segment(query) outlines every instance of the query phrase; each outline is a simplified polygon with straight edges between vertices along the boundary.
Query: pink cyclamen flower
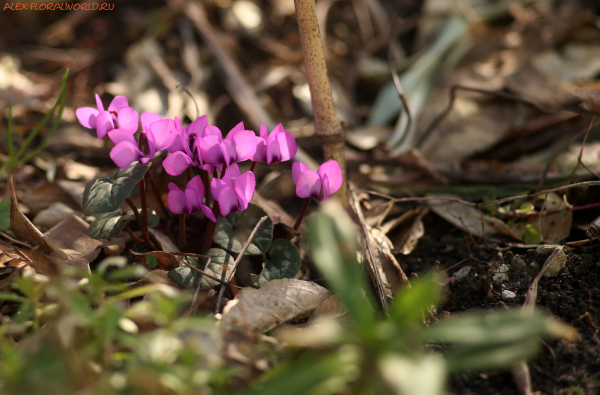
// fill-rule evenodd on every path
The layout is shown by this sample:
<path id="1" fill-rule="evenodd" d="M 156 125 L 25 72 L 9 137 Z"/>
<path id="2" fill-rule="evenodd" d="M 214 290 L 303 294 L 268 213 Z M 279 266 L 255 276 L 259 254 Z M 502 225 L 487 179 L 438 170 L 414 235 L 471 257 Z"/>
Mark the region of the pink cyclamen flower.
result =
<path id="1" fill-rule="evenodd" d="M 182 174 L 188 167 L 195 166 L 211 172 L 213 169 L 212 165 L 205 164 L 202 159 L 199 153 L 198 141 L 212 132 L 207 128 L 208 124 L 208 117 L 205 115 L 198 118 L 184 129 L 178 128 L 173 143 L 166 150 L 171 153 L 163 162 L 163 167 L 168 174 L 175 176 Z"/>
<path id="2" fill-rule="evenodd" d="M 191 215 L 197 213 L 200 209 L 211 221 L 216 222 L 215 216 L 209 207 L 202 203 L 204 196 L 204 186 L 199 176 L 196 176 L 188 182 L 184 191 L 180 190 L 174 183 L 168 183 L 169 191 L 167 199 L 167 203 L 169 208 L 173 213 L 178 214 L 187 213 Z"/>
<path id="3" fill-rule="evenodd" d="M 307 165 L 300 162 L 295 162 L 292 167 L 292 176 L 295 183 L 297 196 L 304 198 L 312 198 L 319 201 L 326 201 L 331 193 L 335 193 L 342 186 L 343 177 L 341 169 L 338 163 L 334 160 L 329 160 L 321 165 L 317 172 L 310 170 Z"/>
<path id="4" fill-rule="evenodd" d="M 153 158 L 156 152 L 167 148 L 171 146 L 175 138 L 177 127 L 181 125 L 179 119 L 164 119 L 159 115 L 154 113 L 146 112 L 141 115 L 142 130 L 140 133 L 138 142 L 136 142 L 134 135 L 127 130 L 123 129 L 115 129 L 107 133 L 115 145 L 110 154 L 111 159 L 121 168 L 128 168 L 134 161 L 138 160 L 142 163 L 146 163 Z"/>
<path id="5" fill-rule="evenodd" d="M 227 168 L 222 179 L 213 178 L 210 186 L 212 195 L 219 204 L 221 214 L 224 216 L 247 209 L 249 203 L 253 197 L 256 185 L 256 180 L 254 175 L 251 171 L 241 174 L 237 164 L 233 164 Z"/>
<path id="6" fill-rule="evenodd" d="M 281 124 L 278 124 L 269 135 L 266 126 L 261 125 L 260 130 L 260 136 L 256 136 L 257 148 L 252 160 L 255 162 L 265 162 L 268 164 L 274 164 L 289 160 L 296 154 L 297 148 L 295 138 L 292 133 L 286 131 Z"/>
<path id="7" fill-rule="evenodd" d="M 255 154 L 257 145 L 256 136 L 254 132 L 250 130 L 244 130 L 243 121 L 232 129 L 227 136 L 223 140 L 221 130 L 214 126 L 207 126 L 205 132 L 205 136 L 198 141 L 198 145 L 202 159 L 206 163 L 221 167 L 222 165 L 229 166 L 235 163 L 251 159 Z"/>
<path id="8" fill-rule="evenodd" d="M 98 138 L 101 139 L 110 131 L 117 128 L 127 130 L 131 135 L 137 131 L 139 123 L 139 114 L 132 108 L 128 106 L 127 98 L 123 96 L 116 96 L 110 104 L 107 111 L 104 110 L 103 104 L 98 94 L 95 94 L 96 100 L 97 108 L 86 107 L 78 108 L 76 112 L 77 117 L 81 125 L 90 129 L 96 129 Z"/>

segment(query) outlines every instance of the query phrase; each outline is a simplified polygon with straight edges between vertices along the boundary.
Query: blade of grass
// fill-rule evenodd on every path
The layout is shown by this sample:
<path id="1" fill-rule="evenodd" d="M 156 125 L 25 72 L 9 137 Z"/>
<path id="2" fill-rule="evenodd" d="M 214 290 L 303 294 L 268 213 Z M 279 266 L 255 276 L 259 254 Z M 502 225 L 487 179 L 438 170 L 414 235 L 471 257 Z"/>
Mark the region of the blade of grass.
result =
<path id="1" fill-rule="evenodd" d="M 23 155 L 28 146 L 30 145 L 33 140 L 39 133 L 42 128 L 48 121 L 59 105 L 61 106 L 58 117 L 53 126 L 53 130 L 50 132 L 53 133 L 54 132 L 62 115 L 62 111 L 64 110 L 64 100 L 66 93 L 66 83 L 69 71 L 68 68 L 63 77 L 61 85 L 61 94 L 60 94 L 51 110 L 46 114 L 42 120 L 30 134 L 24 143 L 19 150 L 17 154 L 14 158 L 11 158 L 10 167 L 11 167 L 20 162 L 20 159 Z M 36 153 L 40 151 L 44 147 L 41 144 L 36 151 Z M 33 155 L 29 155 L 28 158 L 35 156 Z M 44 143 L 48 140 L 46 139 Z"/>

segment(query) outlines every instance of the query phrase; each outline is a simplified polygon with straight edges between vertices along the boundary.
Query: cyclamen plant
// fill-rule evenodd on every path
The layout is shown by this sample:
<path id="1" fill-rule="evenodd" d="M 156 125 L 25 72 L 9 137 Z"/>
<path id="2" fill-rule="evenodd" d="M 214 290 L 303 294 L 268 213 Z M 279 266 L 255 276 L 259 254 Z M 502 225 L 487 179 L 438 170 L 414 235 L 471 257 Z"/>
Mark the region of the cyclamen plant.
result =
<path id="1" fill-rule="evenodd" d="M 192 215 L 201 211 L 208 220 L 203 250 L 210 248 L 219 216 L 242 212 L 248 208 L 256 187 L 256 178 L 253 172 L 257 162 L 264 162 L 270 165 L 290 160 L 298 152 L 294 136 L 279 123 L 270 134 L 264 125 L 260 127 L 259 135 L 245 128 L 241 121 L 224 138 L 220 129 L 209 124 L 207 115 L 201 116 L 185 127 L 178 118 L 164 119 L 158 114 L 146 112 L 141 115 L 141 131 L 137 132 L 140 121 L 137 111 L 128 106 L 127 97 L 116 96 L 105 112 L 100 96 L 96 95 L 97 108 L 86 107 L 77 109 L 77 116 L 82 126 L 95 130 L 100 139 L 106 136 L 115 144 L 110 153 L 110 157 L 121 170 L 116 172 L 113 180 L 101 178 L 88 185 L 84 198 L 84 211 L 88 216 L 116 211 L 107 217 L 120 216 L 120 205 L 125 201 L 131 206 L 144 236 L 144 240 L 149 247 L 154 248 L 148 237 L 148 216 L 145 198 L 145 175 L 150 166 L 149 161 L 162 151 L 170 153 L 161 163 L 168 175 L 177 176 L 188 170 L 188 183 L 183 190 L 173 183 L 169 183 L 167 206 L 172 213 L 180 215 L 180 235 L 182 248 L 185 241 L 185 215 Z M 306 199 L 301 213 L 294 226 L 297 230 L 306 212 L 311 199 L 323 202 L 342 185 L 342 171 L 336 161 L 328 161 L 321 165 L 317 172 L 312 171 L 303 163 L 293 163 L 292 172 L 298 196 Z M 141 213 L 127 196 L 138 182 L 142 204 Z M 242 173 L 237 163 L 252 160 L 250 171 Z M 121 227 L 132 215 L 117 220 Z M 195 167 L 200 174 L 192 176 Z M 108 199 L 108 203 L 97 200 Z"/>

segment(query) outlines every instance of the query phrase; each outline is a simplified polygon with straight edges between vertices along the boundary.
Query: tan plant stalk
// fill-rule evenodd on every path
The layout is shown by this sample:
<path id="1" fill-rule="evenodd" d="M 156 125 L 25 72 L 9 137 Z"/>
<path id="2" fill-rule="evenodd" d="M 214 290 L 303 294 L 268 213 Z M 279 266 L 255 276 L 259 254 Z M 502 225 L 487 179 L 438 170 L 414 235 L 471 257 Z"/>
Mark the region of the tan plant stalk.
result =
<path id="1" fill-rule="evenodd" d="M 325 160 L 335 159 L 339 164 L 344 176 L 342 187 L 335 195 L 346 207 L 347 203 L 347 184 L 345 160 L 344 154 L 345 130 L 337 117 L 325 61 L 323 46 L 316 10 L 315 0 L 294 0 L 301 43 L 303 49 L 305 69 L 311 95 L 315 126 L 315 131 L 322 144 Z"/>

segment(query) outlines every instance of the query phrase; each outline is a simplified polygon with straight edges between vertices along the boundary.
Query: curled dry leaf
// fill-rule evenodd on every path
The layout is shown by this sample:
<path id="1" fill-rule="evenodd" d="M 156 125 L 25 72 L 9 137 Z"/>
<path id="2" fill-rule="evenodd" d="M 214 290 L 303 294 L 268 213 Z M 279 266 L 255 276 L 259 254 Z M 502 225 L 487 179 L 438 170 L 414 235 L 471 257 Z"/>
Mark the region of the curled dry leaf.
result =
<path id="1" fill-rule="evenodd" d="M 330 296 L 330 291 L 312 282 L 303 281 L 294 279 L 281 279 L 268 282 L 259 289 L 245 288 L 238 294 L 234 300 L 228 302 L 224 309 L 221 324 L 222 332 L 228 332 L 237 329 L 260 332 L 266 332 L 284 323 L 289 322 L 304 316 L 312 312 L 325 300 Z"/>
<path id="2" fill-rule="evenodd" d="M 7 269 L 19 269 L 26 265 L 25 259 L 20 252 L 20 249 L 17 247 L 0 241 L 0 273 L 4 272 Z"/>
<path id="3" fill-rule="evenodd" d="M 59 248 L 73 259 L 85 259 L 89 262 L 94 260 L 98 255 L 103 244 L 102 241 L 91 238 L 88 234 L 89 224 L 82 219 L 74 215 L 71 215 L 44 234 L 45 238 Z"/>
<path id="4" fill-rule="evenodd" d="M 428 202 L 430 208 L 437 214 L 449 222 L 475 237 L 482 237 L 502 234 L 512 236 L 511 231 L 504 222 L 497 218 L 486 216 L 476 208 L 457 201 L 453 201 L 453 199 L 458 200 L 459 196 L 449 195 L 440 195 L 438 196 L 428 195 L 428 197 L 439 197 L 439 199 L 433 199 Z"/>

